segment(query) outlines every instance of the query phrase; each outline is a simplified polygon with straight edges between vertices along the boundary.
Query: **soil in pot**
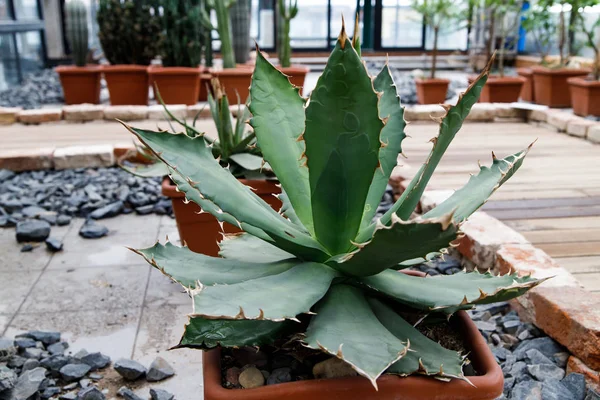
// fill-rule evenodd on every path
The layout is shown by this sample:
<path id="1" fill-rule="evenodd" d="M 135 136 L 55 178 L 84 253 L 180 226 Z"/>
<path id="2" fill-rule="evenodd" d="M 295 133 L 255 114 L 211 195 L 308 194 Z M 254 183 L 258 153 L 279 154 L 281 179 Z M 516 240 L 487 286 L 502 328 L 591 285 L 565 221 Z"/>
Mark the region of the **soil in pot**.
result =
<path id="1" fill-rule="evenodd" d="M 180 104 L 193 105 L 197 103 L 199 97 L 200 87 L 200 77 L 203 70 L 201 67 L 196 68 L 180 67 L 168 67 L 150 66 L 148 69 L 150 84 L 154 91 L 155 83 L 158 88 L 161 96 L 165 104 Z M 157 97 L 155 92 L 155 98 Z"/>
<path id="2" fill-rule="evenodd" d="M 600 81 L 575 77 L 568 79 L 571 94 L 573 111 L 576 115 L 585 116 L 600 116 Z"/>
<path id="3" fill-rule="evenodd" d="M 522 87 L 520 95 L 521 100 L 529 102 L 534 102 L 535 100 L 534 94 L 533 71 L 529 68 L 517 68 L 517 74 L 525 79 L 525 81 Z"/>
<path id="4" fill-rule="evenodd" d="M 148 105 L 149 89 L 148 91 L 149 80 L 147 71 L 148 67 L 141 65 L 107 65 L 102 68 L 109 92 L 110 100 L 111 105 Z"/>
<path id="5" fill-rule="evenodd" d="M 100 93 L 101 85 L 100 81 L 101 75 L 101 66 L 86 66 L 82 67 L 72 66 L 59 66 L 54 70 L 58 73 L 63 89 L 65 104 L 81 104 L 85 103 L 92 104 L 98 104 L 100 101 Z"/>
<path id="6" fill-rule="evenodd" d="M 571 95 L 567 79 L 573 77 L 584 77 L 591 73 L 589 69 L 554 68 L 550 68 L 539 66 L 531 68 L 533 72 L 534 94 L 536 103 L 548 106 L 554 108 L 567 108 L 571 107 Z"/>
<path id="7" fill-rule="evenodd" d="M 419 104 L 440 104 L 445 103 L 446 98 L 450 81 L 446 79 L 416 79 L 417 98 Z"/>
<path id="8" fill-rule="evenodd" d="M 249 89 L 251 82 L 251 78 L 253 71 L 252 66 L 238 66 L 235 68 L 217 70 L 211 70 L 211 74 L 218 79 L 230 103 L 235 105 L 239 95 L 240 102 L 244 103 L 249 95 Z"/>
<path id="9" fill-rule="evenodd" d="M 294 86 L 302 88 L 304 87 L 305 80 L 306 76 L 310 70 L 310 68 L 299 65 L 295 65 L 297 66 L 292 65 L 291 67 L 277 67 L 281 72 L 288 76 L 290 81 Z"/>
<path id="10" fill-rule="evenodd" d="M 487 103 L 508 103 L 517 102 L 526 79 L 521 77 L 510 77 L 490 76 L 490 77 L 484 86 L 481 93 L 479 101 Z"/>
<path id="11" fill-rule="evenodd" d="M 176 191 L 176 187 L 167 176 L 162 181 L 162 193 L 171 199 L 181 241 L 187 245 L 192 251 L 209 255 L 214 257 L 218 256 L 219 248 L 218 244 L 223 238 L 221 227 L 219 223 L 215 217 L 208 213 L 199 213 L 201 209 L 197 204 L 190 202 L 186 204 L 184 194 Z M 242 183 L 253 188 L 255 193 L 270 205 L 276 210 L 281 209 L 281 201 L 272 194 L 282 193 L 280 188 L 276 186 L 276 181 L 264 180 L 248 180 L 240 179 Z M 240 232 L 240 229 L 227 223 L 223 223 L 223 232 L 228 233 L 235 233 Z"/>

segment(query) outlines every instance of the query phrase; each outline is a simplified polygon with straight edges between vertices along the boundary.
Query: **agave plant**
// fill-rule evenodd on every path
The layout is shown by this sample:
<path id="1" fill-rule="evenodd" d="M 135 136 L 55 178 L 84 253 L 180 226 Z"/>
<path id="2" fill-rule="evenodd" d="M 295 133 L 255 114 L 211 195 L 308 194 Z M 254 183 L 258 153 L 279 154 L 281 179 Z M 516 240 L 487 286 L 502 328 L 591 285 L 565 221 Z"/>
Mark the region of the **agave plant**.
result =
<path id="1" fill-rule="evenodd" d="M 351 42 L 343 29 L 309 100 L 301 97 L 297 88 L 259 53 L 251 84 L 251 123 L 264 157 L 281 182 L 283 207 L 279 214 L 216 162 L 206 141 L 196 136 L 160 133 L 128 127 L 144 143 L 164 162 L 179 190 L 205 211 L 246 231 L 221 242 L 221 259 L 199 254 L 168 243 L 136 251 L 155 267 L 185 288 L 193 300 L 193 309 L 178 347 L 205 348 L 267 345 L 295 331 L 294 337 L 304 345 L 342 359 L 377 387 L 377 379 L 383 372 L 402 375 L 419 374 L 466 379 L 463 374 L 464 356 L 445 348 L 423 335 L 401 315 L 413 309 L 449 317 L 457 311 L 518 296 L 541 282 L 530 277 L 475 272 L 424 278 L 398 272 L 417 259 L 428 259 L 453 245 L 460 236 L 460 225 L 521 166 L 528 149 L 486 165 L 465 186 L 425 215 L 409 219 L 434 171 L 478 97 L 490 71 L 486 69 L 442 119 L 431 152 L 406 191 L 385 215 L 372 221 L 405 138 L 403 112 L 390 71 L 386 65 L 376 77 L 370 77 L 359 55 L 357 37 Z"/>
<path id="2" fill-rule="evenodd" d="M 207 141 L 207 145 L 212 149 L 212 154 L 224 166 L 228 166 L 232 174 L 237 177 L 254 178 L 265 177 L 261 170 L 270 171 L 264 163 L 260 151 L 256 145 L 256 135 L 252 132 L 248 132 L 246 128 L 246 121 L 251 117 L 247 107 L 241 105 L 238 98 L 238 108 L 234 125 L 228 99 L 221 88 L 218 80 L 214 79 L 211 82 L 214 94 L 209 90 L 208 101 L 211 113 L 218 135 L 218 140 L 211 140 L 195 128 L 197 119 L 202 111 L 197 114 L 193 121 L 192 125 L 172 114 L 163 102 L 157 89 L 158 97 L 170 121 L 175 122 L 184 129 L 184 134 L 191 138 L 200 137 Z M 161 177 L 169 174 L 168 167 L 145 146 L 141 146 L 136 143 L 135 150 L 126 154 L 119 162 L 120 167 L 135 175 L 146 177 Z M 127 160 L 134 155 L 143 162 L 137 163 L 132 163 Z M 174 133 L 177 129 L 171 124 L 171 129 Z"/>

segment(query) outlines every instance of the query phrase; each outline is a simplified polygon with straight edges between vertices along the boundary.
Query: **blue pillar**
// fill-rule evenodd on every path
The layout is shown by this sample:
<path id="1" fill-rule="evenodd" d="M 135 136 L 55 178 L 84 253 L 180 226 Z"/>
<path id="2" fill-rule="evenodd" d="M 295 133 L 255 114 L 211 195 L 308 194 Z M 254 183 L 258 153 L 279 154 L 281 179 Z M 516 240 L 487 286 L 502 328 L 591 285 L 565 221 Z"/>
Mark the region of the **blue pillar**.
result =
<path id="1" fill-rule="evenodd" d="M 525 50 L 526 38 L 526 32 L 522 25 L 523 24 L 520 24 L 519 29 L 519 38 L 517 46 L 517 52 L 522 54 Z M 528 0 L 523 3 L 522 9 L 522 13 L 525 13 L 530 8 L 530 4 Z M 526 18 L 523 14 L 521 17 L 521 21 L 522 21 Z"/>

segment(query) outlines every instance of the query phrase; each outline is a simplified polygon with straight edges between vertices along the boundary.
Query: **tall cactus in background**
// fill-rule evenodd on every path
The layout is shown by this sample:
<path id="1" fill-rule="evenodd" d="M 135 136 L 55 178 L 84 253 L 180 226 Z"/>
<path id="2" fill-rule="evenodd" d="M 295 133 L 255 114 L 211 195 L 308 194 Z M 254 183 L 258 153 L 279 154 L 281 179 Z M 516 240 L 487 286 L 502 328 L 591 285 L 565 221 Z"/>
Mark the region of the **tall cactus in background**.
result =
<path id="1" fill-rule="evenodd" d="M 203 8 L 200 0 L 162 0 L 163 16 L 162 21 L 164 33 L 164 40 L 162 52 L 162 62 L 164 66 L 195 67 L 199 66 L 201 62 L 203 42 L 202 25 L 202 14 Z"/>
<path id="2" fill-rule="evenodd" d="M 249 53 L 251 48 L 250 37 L 251 9 L 251 0 L 236 0 L 230 11 L 230 17 L 232 29 L 232 37 L 235 62 L 242 64 L 247 62 L 249 58 Z"/>
<path id="3" fill-rule="evenodd" d="M 65 9 L 66 19 L 66 31 L 68 43 L 69 44 L 75 65 L 81 67 L 86 65 L 88 53 L 88 36 L 89 34 L 87 20 L 87 10 L 83 0 L 71 0 L 66 3 Z"/>
<path id="4" fill-rule="evenodd" d="M 229 9 L 237 0 L 207 0 L 210 9 L 214 9 L 217 17 L 217 26 L 214 27 L 210 19 L 210 11 L 203 11 L 203 23 L 206 28 L 212 30 L 217 30 L 221 44 L 221 52 L 223 60 L 223 68 L 235 68 L 236 65 L 234 55 L 232 43 L 232 36 L 233 36 L 231 27 Z"/>
<path id="5" fill-rule="evenodd" d="M 205 67 L 213 67 L 213 60 L 212 37 L 212 26 L 207 27 L 203 22 L 203 30 L 205 50 Z M 203 17 L 210 14 L 210 6 L 208 2 L 204 2 L 203 7 L 201 13 Z"/>
<path id="6" fill-rule="evenodd" d="M 286 2 L 286 0 L 278 0 L 278 7 L 280 27 L 279 33 L 278 54 L 280 65 L 285 68 L 290 67 L 291 65 L 291 54 L 290 31 L 290 22 L 298 14 L 298 9 L 297 0 Z"/>

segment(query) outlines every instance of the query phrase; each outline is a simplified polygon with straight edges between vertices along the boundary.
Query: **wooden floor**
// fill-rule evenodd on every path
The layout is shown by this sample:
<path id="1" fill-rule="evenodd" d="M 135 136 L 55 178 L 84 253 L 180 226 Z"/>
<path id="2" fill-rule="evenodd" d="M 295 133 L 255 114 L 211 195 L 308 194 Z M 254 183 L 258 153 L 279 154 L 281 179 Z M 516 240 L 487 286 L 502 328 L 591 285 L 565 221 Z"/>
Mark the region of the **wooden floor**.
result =
<path id="1" fill-rule="evenodd" d="M 545 128 L 521 123 L 488 124 L 466 124 L 453 142 L 433 177 L 430 186 L 436 189 L 458 189 L 467 182 L 470 173 L 478 172 L 477 160 L 488 166 L 491 162 L 491 150 L 500 158 L 516 152 L 538 139 L 519 171 L 493 195 L 490 201 L 484 206 L 484 210 L 520 232 L 530 241 L 556 259 L 560 265 L 572 272 L 587 289 L 600 292 L 600 147 L 584 140 L 553 132 Z M 409 157 L 405 161 L 411 166 L 410 171 L 416 171 L 427 155 L 432 145 L 426 141 L 437 134 L 437 126 L 430 124 L 410 124 L 406 131 L 412 137 L 404 140 L 403 151 Z"/>

